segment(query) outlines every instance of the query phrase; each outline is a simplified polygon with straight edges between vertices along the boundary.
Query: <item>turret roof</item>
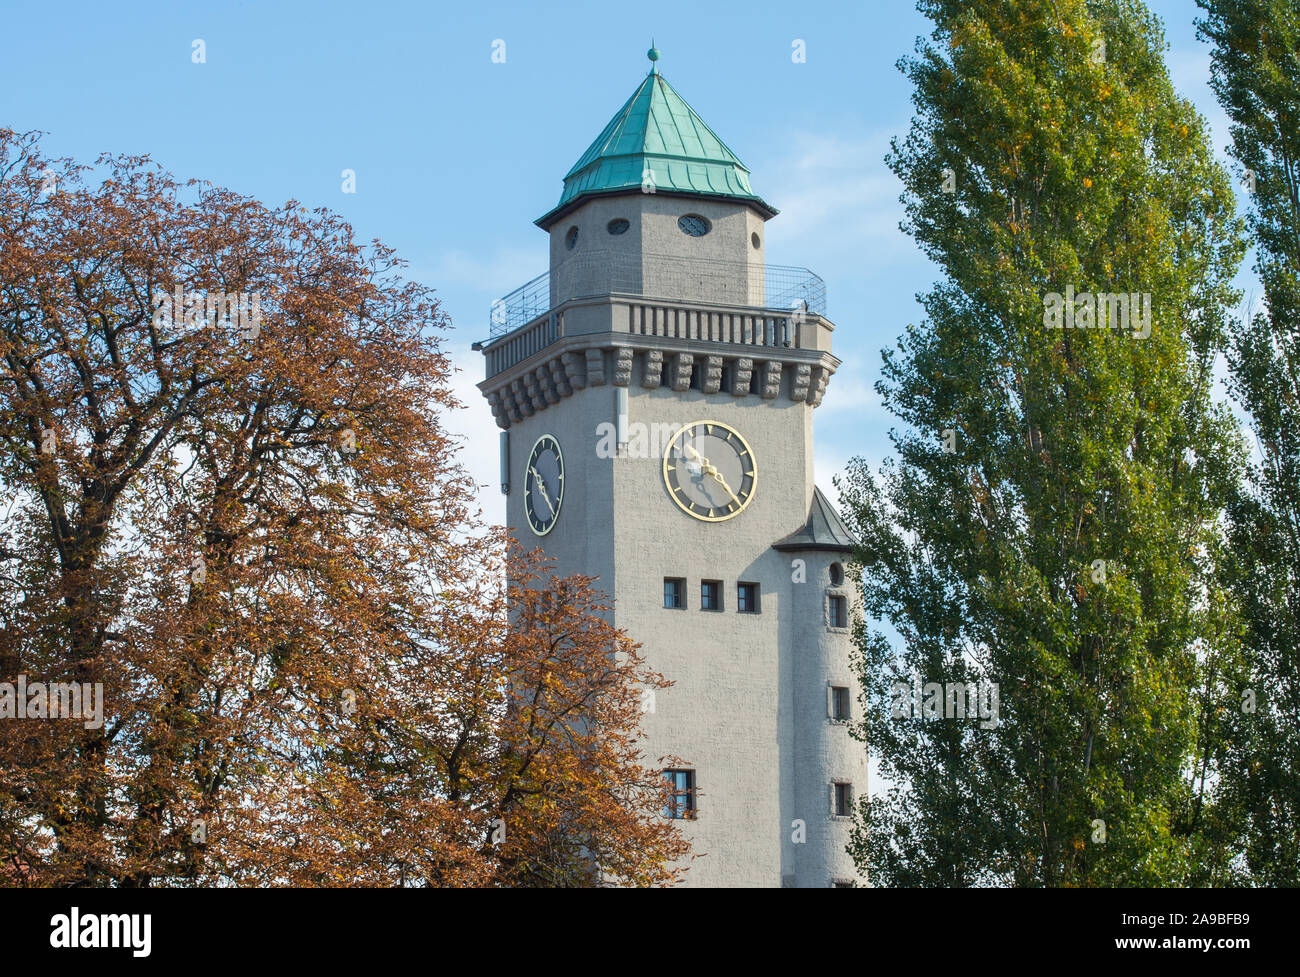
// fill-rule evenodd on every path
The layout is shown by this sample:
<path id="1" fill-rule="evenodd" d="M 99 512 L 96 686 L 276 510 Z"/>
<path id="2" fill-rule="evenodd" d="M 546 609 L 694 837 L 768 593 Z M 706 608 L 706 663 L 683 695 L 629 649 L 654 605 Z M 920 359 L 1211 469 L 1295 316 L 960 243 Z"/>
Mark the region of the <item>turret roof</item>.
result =
<path id="1" fill-rule="evenodd" d="M 775 550 L 815 550 L 845 552 L 851 552 L 857 542 L 845 526 L 841 518 L 819 488 L 814 487 L 814 494 L 807 521 L 804 527 L 773 544 Z"/>
<path id="2" fill-rule="evenodd" d="M 567 174 L 559 204 L 535 223 L 546 229 L 586 197 L 653 187 L 655 193 L 699 195 L 744 200 L 768 218 L 778 213 L 751 190 L 748 169 L 696 113 L 657 70 L 657 51 L 651 49 L 652 70 Z"/>

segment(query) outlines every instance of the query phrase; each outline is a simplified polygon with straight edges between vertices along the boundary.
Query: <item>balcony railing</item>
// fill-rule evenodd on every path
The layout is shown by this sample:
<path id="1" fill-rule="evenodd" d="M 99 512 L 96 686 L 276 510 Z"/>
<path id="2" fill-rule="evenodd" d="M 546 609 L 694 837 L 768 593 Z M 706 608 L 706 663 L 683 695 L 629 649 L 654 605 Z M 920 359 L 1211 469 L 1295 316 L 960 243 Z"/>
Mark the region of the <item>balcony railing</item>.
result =
<path id="1" fill-rule="evenodd" d="M 629 335 L 725 344 L 734 356 L 751 356 L 760 350 L 779 351 L 801 348 L 798 314 L 782 315 L 770 310 L 701 308 L 685 303 L 671 303 L 633 298 L 618 300 L 626 303 Z M 560 309 L 542 316 L 485 346 L 486 375 L 489 379 L 546 349 L 565 334 L 565 309 Z"/>
<path id="2" fill-rule="evenodd" d="M 825 316 L 827 301 L 825 281 L 808 269 L 795 266 L 750 264 L 744 262 L 648 254 L 601 251 L 576 254 L 557 266 L 554 283 L 548 271 L 492 303 L 490 314 L 490 337 L 496 338 L 528 324 L 569 299 L 584 295 L 613 293 L 671 300 L 707 300 L 718 303 L 778 310 L 800 310 Z"/>

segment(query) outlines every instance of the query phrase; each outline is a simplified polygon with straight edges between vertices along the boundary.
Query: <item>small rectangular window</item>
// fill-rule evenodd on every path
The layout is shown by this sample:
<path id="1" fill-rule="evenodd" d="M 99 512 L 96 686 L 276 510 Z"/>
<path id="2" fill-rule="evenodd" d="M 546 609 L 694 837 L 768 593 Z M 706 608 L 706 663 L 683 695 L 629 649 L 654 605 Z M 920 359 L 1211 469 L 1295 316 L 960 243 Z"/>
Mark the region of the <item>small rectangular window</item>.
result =
<path id="1" fill-rule="evenodd" d="M 755 583 L 743 583 L 738 583 L 738 592 L 737 611 L 744 613 L 759 613 L 759 585 Z"/>
<path id="2" fill-rule="evenodd" d="M 836 817 L 852 817 L 852 785 L 848 783 L 834 783 L 834 812 Z"/>
<path id="3" fill-rule="evenodd" d="M 685 608 L 685 580 L 681 578 L 664 578 L 664 608 L 681 609 Z"/>
<path id="4" fill-rule="evenodd" d="M 664 816 L 671 819 L 694 818 L 696 809 L 695 800 L 695 771 L 686 769 L 668 769 L 663 772 L 664 778 L 669 782 L 671 794 L 669 801 L 664 810 Z"/>
<path id="5" fill-rule="evenodd" d="M 831 714 L 833 719 L 837 721 L 850 721 L 850 706 L 849 689 L 845 687 L 831 687 Z"/>
<path id="6" fill-rule="evenodd" d="M 832 594 L 829 598 L 829 623 L 832 628 L 848 628 L 847 602 L 845 597 Z"/>
<path id="7" fill-rule="evenodd" d="M 701 609 L 715 611 L 721 610 L 721 581 L 706 581 L 701 582 Z"/>

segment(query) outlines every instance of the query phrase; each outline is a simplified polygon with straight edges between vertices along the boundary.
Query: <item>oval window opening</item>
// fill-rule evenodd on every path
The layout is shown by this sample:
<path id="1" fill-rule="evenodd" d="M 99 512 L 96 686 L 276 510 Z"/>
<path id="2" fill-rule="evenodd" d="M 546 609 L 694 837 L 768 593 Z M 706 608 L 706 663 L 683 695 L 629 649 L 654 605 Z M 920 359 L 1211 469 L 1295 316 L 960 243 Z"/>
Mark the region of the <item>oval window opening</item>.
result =
<path id="1" fill-rule="evenodd" d="M 832 563 L 829 568 L 830 574 L 830 578 L 832 585 L 837 586 L 842 585 L 844 578 L 844 573 L 842 565 L 838 563 Z"/>
<path id="2" fill-rule="evenodd" d="M 565 244 L 567 249 L 571 250 L 575 247 L 579 234 L 579 230 L 577 226 L 572 226 L 567 232 L 565 238 Z"/>
<path id="3" fill-rule="evenodd" d="M 612 220 L 608 223 L 607 228 L 609 234 L 614 235 L 621 235 L 629 230 L 630 224 L 628 220 L 619 218 Z"/>
<path id="4" fill-rule="evenodd" d="M 702 237 L 711 230 L 711 224 L 705 217 L 695 214 L 689 214 L 681 216 L 678 221 L 679 229 L 684 233 L 693 237 Z"/>
<path id="5" fill-rule="evenodd" d="M 752 246 L 757 250 L 760 246 L 760 238 L 757 232 L 751 233 L 751 238 Z"/>

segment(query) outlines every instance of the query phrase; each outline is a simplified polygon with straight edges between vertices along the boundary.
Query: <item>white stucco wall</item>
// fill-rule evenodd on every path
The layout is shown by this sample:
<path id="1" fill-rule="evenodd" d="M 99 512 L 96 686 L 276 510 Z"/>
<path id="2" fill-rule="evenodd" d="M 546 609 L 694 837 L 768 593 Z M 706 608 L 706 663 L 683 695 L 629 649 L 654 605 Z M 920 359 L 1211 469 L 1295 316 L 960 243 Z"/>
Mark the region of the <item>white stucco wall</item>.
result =
<path id="1" fill-rule="evenodd" d="M 805 525 L 813 495 L 813 411 L 837 362 L 830 354 L 831 323 L 817 317 L 801 323 L 797 347 L 740 345 L 676 331 L 637 332 L 634 303 L 599 298 L 568 304 L 553 345 L 484 382 L 510 438 L 509 524 L 525 545 L 539 545 L 557 561 L 557 573 L 590 573 L 614 599 L 613 622 L 641 644 L 648 665 L 676 684 L 658 693 L 643 723 L 647 765 L 673 754 L 697 773 L 698 817 L 677 822 L 698 854 L 685 881 L 687 886 L 824 886 L 856 875 L 846 852 L 850 822 L 831 816 L 831 784 L 839 778 L 852 783 L 855 797 L 866 796 L 866 750 L 828 716 L 828 687 L 847 686 L 858 709 L 850 665 L 851 635 L 828 625 L 829 566 L 843 554 L 776 551 L 771 545 Z M 552 305 L 610 292 L 610 272 L 599 261 L 573 262 L 586 247 L 616 254 L 619 269 L 634 267 L 637 286 L 657 298 L 749 311 L 762 304 L 763 218 L 743 203 L 633 193 L 590 200 L 551 227 Z M 663 481 L 662 457 L 600 456 L 601 423 L 615 423 L 619 389 L 626 393 L 629 424 L 674 431 L 694 421 L 713 420 L 732 426 L 749 442 L 759 469 L 753 500 L 738 516 L 716 524 L 691 518 L 674 503 Z M 537 538 L 527 526 L 523 505 L 527 455 L 542 434 L 555 436 L 565 453 L 566 485 L 560 516 L 548 536 Z M 707 356 L 720 356 L 726 372 L 754 365 L 756 393 L 672 388 L 674 350 L 691 351 L 698 370 Z M 758 583 L 762 608 L 755 615 L 737 612 L 737 583 Z M 685 578 L 687 608 L 663 608 L 664 578 Z M 723 610 L 702 611 L 699 585 L 705 579 L 723 582 Z M 711 233 L 697 238 L 681 233 L 676 219 L 686 212 L 709 218 Z M 730 279 L 711 274 L 682 278 L 681 267 L 729 261 Z M 774 383 L 763 397 L 757 377 L 769 362 Z M 608 221 L 628 219 L 628 232 L 609 236 Z M 564 237 L 576 225 L 579 242 L 570 251 Z M 795 559 L 804 560 L 804 582 L 794 580 Z M 802 822 L 806 840 L 794 843 L 795 820 Z M 662 366 L 645 384 L 650 356 Z"/>

